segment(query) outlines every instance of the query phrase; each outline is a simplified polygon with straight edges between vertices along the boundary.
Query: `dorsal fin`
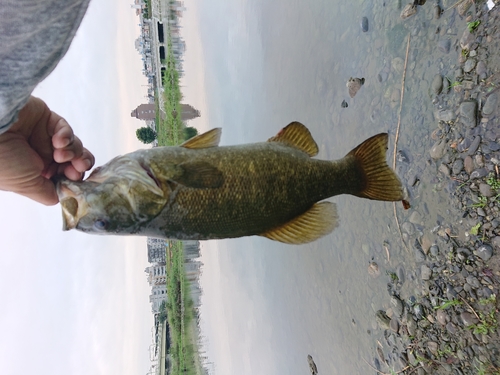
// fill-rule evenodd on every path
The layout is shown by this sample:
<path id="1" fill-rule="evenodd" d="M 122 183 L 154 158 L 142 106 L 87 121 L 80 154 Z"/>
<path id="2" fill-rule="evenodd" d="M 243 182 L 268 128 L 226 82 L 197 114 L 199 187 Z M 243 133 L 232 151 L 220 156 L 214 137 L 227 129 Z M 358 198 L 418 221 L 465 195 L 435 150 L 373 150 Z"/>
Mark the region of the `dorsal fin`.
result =
<path id="1" fill-rule="evenodd" d="M 338 226 L 338 217 L 335 204 L 331 202 L 322 202 L 313 205 L 309 210 L 281 226 L 260 235 L 273 240 L 289 244 L 302 244 L 314 241 L 319 238 L 332 232 L 334 228 Z"/>
<path id="2" fill-rule="evenodd" d="M 213 147 L 217 147 L 219 143 L 221 135 L 221 128 L 215 128 L 199 135 L 193 137 L 187 140 L 179 146 L 186 148 L 193 149 L 199 149 Z"/>
<path id="3" fill-rule="evenodd" d="M 306 153 L 312 157 L 318 154 L 318 147 L 307 127 L 299 122 L 292 122 L 284 128 L 275 136 L 269 139 L 268 142 L 280 142 L 286 144 L 290 146 L 298 149 Z"/>

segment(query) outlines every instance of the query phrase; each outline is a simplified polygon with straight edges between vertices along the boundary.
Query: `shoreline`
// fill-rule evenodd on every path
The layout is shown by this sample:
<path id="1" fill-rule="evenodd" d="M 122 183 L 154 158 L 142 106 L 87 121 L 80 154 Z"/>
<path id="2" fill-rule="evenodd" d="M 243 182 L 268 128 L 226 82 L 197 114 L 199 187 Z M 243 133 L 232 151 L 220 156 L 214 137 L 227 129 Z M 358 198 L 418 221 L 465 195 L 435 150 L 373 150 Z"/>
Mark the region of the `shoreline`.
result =
<path id="1" fill-rule="evenodd" d="M 487 11 L 486 1 L 476 5 L 480 10 L 466 18 L 465 30 L 451 44 L 462 48 L 454 78 L 436 75 L 431 84 L 436 128 L 433 133 L 428 156 L 437 164 L 436 178 L 451 191 L 450 204 L 457 215 L 455 222 L 443 222 L 435 228 L 428 230 L 412 244 L 407 244 L 416 264 L 420 290 L 419 297 L 402 295 L 401 287 L 404 282 L 396 273 L 391 273 L 388 289 L 391 309 L 377 311 L 376 320 L 384 335 L 384 340 L 376 342 L 370 367 L 381 374 L 500 374 L 500 195 L 500 4 Z M 417 179 L 407 182 L 410 198 L 413 188 L 419 183 Z M 449 95 L 455 95 L 454 100 L 447 100 Z"/>

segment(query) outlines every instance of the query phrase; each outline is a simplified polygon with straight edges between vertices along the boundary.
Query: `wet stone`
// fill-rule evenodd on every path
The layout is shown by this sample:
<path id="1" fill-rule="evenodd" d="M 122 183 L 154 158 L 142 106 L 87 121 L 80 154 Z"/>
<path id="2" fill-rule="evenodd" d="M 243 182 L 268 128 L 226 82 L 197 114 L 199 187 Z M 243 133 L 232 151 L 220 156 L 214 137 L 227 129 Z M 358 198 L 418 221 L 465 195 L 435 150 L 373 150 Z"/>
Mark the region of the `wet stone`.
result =
<path id="1" fill-rule="evenodd" d="M 421 268 L 421 278 L 424 280 L 428 280 L 431 278 L 432 274 L 432 270 L 426 265 L 422 265 Z"/>
<path id="2" fill-rule="evenodd" d="M 470 178 L 473 179 L 481 178 L 486 176 L 487 174 L 488 176 L 488 171 L 484 168 L 474 170 L 470 175 Z"/>
<path id="3" fill-rule="evenodd" d="M 487 98 L 485 103 L 483 107 L 482 113 L 486 115 L 488 115 L 492 114 L 494 110 L 495 110 L 497 105 L 498 99 L 497 93 L 491 93 Z"/>
<path id="4" fill-rule="evenodd" d="M 436 116 L 437 120 L 445 122 L 449 122 L 453 120 L 454 120 L 455 116 L 454 112 L 451 110 L 441 110 L 437 112 Z"/>
<path id="5" fill-rule="evenodd" d="M 475 315 L 466 311 L 465 311 L 460 314 L 460 318 L 463 324 L 467 327 L 471 325 L 479 323 L 478 322 L 478 320 Z"/>
<path id="6" fill-rule="evenodd" d="M 475 137 L 472 142 L 467 153 L 469 155 L 473 155 L 478 149 L 479 145 L 481 141 L 481 137 L 479 135 Z"/>
<path id="7" fill-rule="evenodd" d="M 390 321 L 390 328 L 393 332 L 397 333 L 399 329 L 399 325 L 398 321 L 396 317 L 392 317 Z"/>
<path id="8" fill-rule="evenodd" d="M 455 324 L 451 322 L 450 322 L 446 324 L 446 329 L 449 333 L 453 335 L 457 333 L 458 331 L 458 330 Z"/>
<path id="9" fill-rule="evenodd" d="M 464 164 L 462 159 L 458 159 L 453 163 L 452 170 L 453 174 L 456 175 L 460 173 L 462 171 Z"/>
<path id="10" fill-rule="evenodd" d="M 446 154 L 447 150 L 447 144 L 446 140 L 438 140 L 431 148 L 429 152 L 431 157 L 432 158 L 436 160 L 441 158 Z"/>
<path id="11" fill-rule="evenodd" d="M 465 170 L 469 175 L 474 169 L 474 164 L 473 160 L 471 156 L 467 156 L 464 160 L 464 166 Z"/>
<path id="12" fill-rule="evenodd" d="M 478 289 L 481 285 L 479 281 L 475 276 L 469 275 L 466 279 L 467 283 L 473 287 L 474 288 Z"/>
<path id="13" fill-rule="evenodd" d="M 383 310 L 378 310 L 376 313 L 376 320 L 381 329 L 389 329 L 390 325 L 390 319 Z"/>
<path id="14" fill-rule="evenodd" d="M 476 114 L 477 108 L 477 102 L 473 100 L 467 100 L 469 101 L 465 101 L 460 104 L 460 113 L 463 121 L 466 126 L 470 128 L 474 128 L 477 124 Z"/>
<path id="15" fill-rule="evenodd" d="M 465 63 L 463 68 L 464 70 L 464 72 L 468 73 L 472 71 L 476 66 L 476 60 L 472 58 L 469 58 Z"/>
<path id="16" fill-rule="evenodd" d="M 437 354 L 438 348 L 438 344 L 436 342 L 430 341 L 427 344 L 427 346 L 430 352 L 434 354 L 434 355 Z"/>
<path id="17" fill-rule="evenodd" d="M 392 296 L 390 300 L 391 308 L 392 306 L 393 311 L 397 317 L 400 317 L 403 313 L 404 308 L 403 304 L 399 298 L 395 296 Z"/>
<path id="18" fill-rule="evenodd" d="M 486 244 L 481 245 L 478 249 L 474 251 L 474 254 L 479 257 L 484 261 L 488 261 L 491 257 L 493 253 L 493 251 L 492 247 Z"/>
<path id="19" fill-rule="evenodd" d="M 495 194 L 494 193 L 492 189 L 488 184 L 482 183 L 480 184 L 479 185 L 479 190 L 481 194 L 482 195 L 486 197 L 491 197 Z"/>
<path id="20" fill-rule="evenodd" d="M 450 50 L 451 44 L 451 40 L 449 39 L 440 39 L 438 42 L 437 47 L 439 51 L 445 54 L 448 54 Z"/>
<path id="21" fill-rule="evenodd" d="M 367 32 L 369 27 L 369 25 L 367 17 L 362 17 L 361 22 L 361 28 L 363 32 Z"/>
<path id="22" fill-rule="evenodd" d="M 486 73 L 487 71 L 485 63 L 483 61 L 479 61 L 476 66 L 476 72 L 480 79 L 482 79 L 486 78 Z"/>
<path id="23" fill-rule="evenodd" d="M 444 175 L 448 177 L 451 174 L 450 171 L 449 167 L 445 164 L 443 163 L 438 167 L 438 171 L 442 173 Z"/>
<path id="24" fill-rule="evenodd" d="M 431 88 L 433 93 L 437 95 L 438 95 L 441 93 L 443 86 L 443 79 L 441 75 L 440 74 L 436 74 L 431 84 Z"/>
<path id="25" fill-rule="evenodd" d="M 468 137 L 464 139 L 457 145 L 457 149 L 459 152 L 463 152 L 467 151 L 472 143 L 472 139 L 469 137 Z"/>
<path id="26" fill-rule="evenodd" d="M 439 249 L 437 245 L 432 245 L 430 248 L 430 252 L 433 257 L 437 257 L 439 254 Z"/>
<path id="27" fill-rule="evenodd" d="M 438 309 L 436 315 L 436 316 L 438 323 L 444 326 L 446 325 L 449 318 L 448 314 L 443 310 L 442 309 Z"/>

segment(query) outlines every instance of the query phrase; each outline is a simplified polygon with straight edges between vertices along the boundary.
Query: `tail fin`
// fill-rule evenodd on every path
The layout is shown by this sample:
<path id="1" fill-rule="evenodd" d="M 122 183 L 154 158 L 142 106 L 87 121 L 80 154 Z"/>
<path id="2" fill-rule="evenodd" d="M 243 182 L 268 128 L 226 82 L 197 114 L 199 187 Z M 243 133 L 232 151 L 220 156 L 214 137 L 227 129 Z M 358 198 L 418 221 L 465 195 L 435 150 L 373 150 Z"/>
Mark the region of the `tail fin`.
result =
<path id="1" fill-rule="evenodd" d="M 347 156 L 352 156 L 356 159 L 365 179 L 364 189 L 355 195 L 361 197 L 375 200 L 390 201 L 398 201 L 403 199 L 403 194 L 401 182 L 392 169 L 390 169 L 386 162 L 386 153 L 388 141 L 388 133 L 380 133 L 368 139 L 351 151 Z"/>

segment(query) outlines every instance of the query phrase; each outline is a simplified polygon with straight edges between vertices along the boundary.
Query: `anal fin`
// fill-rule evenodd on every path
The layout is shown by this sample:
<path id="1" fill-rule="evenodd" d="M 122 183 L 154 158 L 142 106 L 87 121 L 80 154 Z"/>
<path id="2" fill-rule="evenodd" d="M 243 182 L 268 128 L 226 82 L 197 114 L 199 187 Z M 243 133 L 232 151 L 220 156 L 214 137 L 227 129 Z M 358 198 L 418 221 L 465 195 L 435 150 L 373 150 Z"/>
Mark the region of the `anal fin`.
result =
<path id="1" fill-rule="evenodd" d="M 309 210 L 281 226 L 264 233 L 260 235 L 269 239 L 289 244 L 303 244 L 311 242 L 320 238 L 332 232 L 338 225 L 338 217 L 335 204 L 331 202 L 321 202 L 313 205 Z"/>

